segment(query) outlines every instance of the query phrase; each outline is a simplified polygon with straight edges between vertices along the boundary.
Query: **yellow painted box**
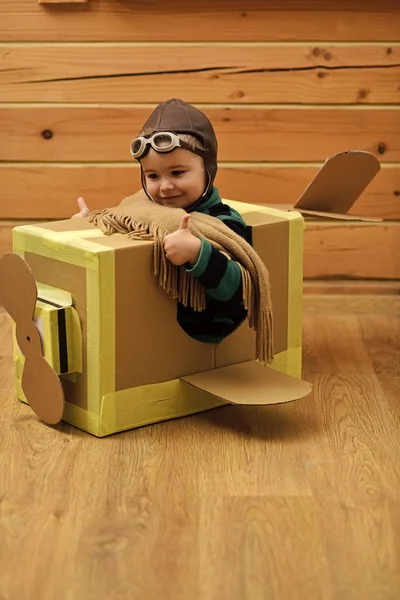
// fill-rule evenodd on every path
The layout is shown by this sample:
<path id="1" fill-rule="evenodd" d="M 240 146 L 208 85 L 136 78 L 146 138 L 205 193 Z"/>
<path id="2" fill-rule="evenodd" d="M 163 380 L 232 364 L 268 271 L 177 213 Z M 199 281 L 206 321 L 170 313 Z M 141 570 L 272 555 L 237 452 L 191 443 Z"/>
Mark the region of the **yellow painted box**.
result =
<path id="1" fill-rule="evenodd" d="M 246 322 L 220 344 L 207 344 L 191 339 L 180 327 L 176 319 L 176 301 L 166 296 L 153 273 L 153 243 L 146 241 L 134 241 L 121 234 L 105 236 L 85 218 L 16 227 L 13 233 L 13 248 L 29 265 L 38 287 L 38 300 L 34 318 L 49 321 L 42 331 L 46 358 L 59 374 L 65 395 L 64 421 L 100 437 L 124 430 L 220 406 L 229 400 L 229 391 L 221 397 L 185 382 L 183 377 L 255 359 L 255 335 Z M 250 204 L 224 200 L 243 215 L 245 220 L 253 229 L 253 245 L 269 269 L 274 315 L 274 369 L 295 377 L 301 377 L 303 218 L 299 213 L 282 211 Z M 46 305 L 70 308 L 71 313 L 66 315 L 65 343 L 69 353 L 68 368 L 60 368 L 60 356 L 48 332 L 56 329 Z M 14 343 L 18 399 L 26 401 L 21 386 L 23 358 Z"/>

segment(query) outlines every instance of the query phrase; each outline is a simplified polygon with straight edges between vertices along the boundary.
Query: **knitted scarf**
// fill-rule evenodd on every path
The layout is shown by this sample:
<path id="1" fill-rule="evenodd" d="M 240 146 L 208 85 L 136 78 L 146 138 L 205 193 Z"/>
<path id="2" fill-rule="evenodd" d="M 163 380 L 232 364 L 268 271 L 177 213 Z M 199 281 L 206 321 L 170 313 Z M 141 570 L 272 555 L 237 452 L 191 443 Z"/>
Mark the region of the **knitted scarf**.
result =
<path id="1" fill-rule="evenodd" d="M 145 240 L 154 241 L 154 272 L 165 292 L 185 306 L 189 305 L 196 311 L 203 311 L 206 305 L 206 291 L 198 279 L 188 274 L 183 266 L 177 266 L 170 262 L 165 255 L 163 241 L 165 236 L 177 230 L 182 216 L 187 213 L 183 209 L 167 207 L 152 202 L 142 190 L 126 198 L 116 207 L 91 212 L 90 219 L 104 234 L 122 233 L 135 240 Z M 273 323 L 268 270 L 255 250 L 244 239 L 234 232 L 220 220 L 214 217 L 194 211 L 191 215 L 189 226 L 193 235 L 207 239 L 216 249 L 224 253 L 228 258 L 236 261 L 241 271 L 244 307 L 247 311 L 250 327 L 256 330 L 256 358 L 263 363 L 271 363 L 273 356 Z"/>

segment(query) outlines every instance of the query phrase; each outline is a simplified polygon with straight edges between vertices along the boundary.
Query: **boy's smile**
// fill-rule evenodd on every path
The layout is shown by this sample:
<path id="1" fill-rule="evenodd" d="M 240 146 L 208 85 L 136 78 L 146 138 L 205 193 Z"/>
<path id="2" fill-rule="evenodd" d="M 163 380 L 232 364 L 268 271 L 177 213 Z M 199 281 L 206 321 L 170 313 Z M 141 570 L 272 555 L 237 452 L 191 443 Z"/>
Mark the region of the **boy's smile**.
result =
<path id="1" fill-rule="evenodd" d="M 156 203 L 177 208 L 187 208 L 197 201 L 203 193 L 206 187 L 207 176 L 202 157 L 182 148 L 177 148 L 171 152 L 163 154 L 150 149 L 148 153 L 141 161 L 147 192 Z"/>

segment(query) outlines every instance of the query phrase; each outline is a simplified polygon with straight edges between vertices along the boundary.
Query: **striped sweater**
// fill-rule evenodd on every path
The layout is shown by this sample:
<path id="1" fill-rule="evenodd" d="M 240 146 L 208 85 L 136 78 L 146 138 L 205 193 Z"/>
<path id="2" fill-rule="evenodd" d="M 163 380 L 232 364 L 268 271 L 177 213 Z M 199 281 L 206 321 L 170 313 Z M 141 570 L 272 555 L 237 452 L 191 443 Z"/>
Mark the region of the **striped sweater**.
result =
<path id="1" fill-rule="evenodd" d="M 247 316 L 242 297 L 242 288 L 241 273 L 238 265 L 216 249 L 205 239 L 201 238 L 201 249 L 196 265 L 186 265 L 186 271 L 192 276 L 198 278 L 206 290 L 206 307 L 204 311 L 196 312 L 190 306 L 185 307 L 182 303 L 178 303 L 177 318 L 180 325 L 187 334 L 198 341 L 210 343 L 219 343 L 239 326 Z M 188 209 L 189 213 L 194 210 L 217 218 L 252 245 L 251 227 L 247 226 L 238 212 L 222 202 L 217 188 L 214 187 L 211 196 L 200 205 L 196 204 Z"/>

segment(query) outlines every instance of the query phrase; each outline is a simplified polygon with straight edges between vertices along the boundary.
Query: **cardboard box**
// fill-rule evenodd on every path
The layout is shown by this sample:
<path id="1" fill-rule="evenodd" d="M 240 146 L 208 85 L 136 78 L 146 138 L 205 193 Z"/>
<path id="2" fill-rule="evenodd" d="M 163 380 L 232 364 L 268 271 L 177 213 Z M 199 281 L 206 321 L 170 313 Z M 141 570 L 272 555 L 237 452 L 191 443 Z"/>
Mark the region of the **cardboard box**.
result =
<path id="1" fill-rule="evenodd" d="M 43 318 L 45 306 L 64 311 L 64 317 L 69 326 L 63 329 L 63 346 L 74 359 L 60 359 L 60 336 L 55 340 L 58 318 L 53 315 L 53 330 L 49 325 L 46 336 L 42 326 L 42 340 L 45 356 L 59 374 L 65 398 L 63 420 L 97 436 L 104 436 L 119 431 L 212 408 L 228 402 L 244 404 L 265 404 L 288 401 L 310 393 L 311 386 L 301 381 L 303 219 L 301 214 L 224 200 L 239 211 L 253 230 L 253 245 L 269 269 L 274 313 L 274 362 L 271 369 L 255 361 L 255 335 L 246 322 L 219 345 L 201 343 L 190 338 L 179 326 L 176 319 L 176 302 L 165 295 L 153 273 L 153 246 L 152 242 L 134 241 L 123 235 L 105 236 L 86 219 L 78 219 L 17 227 L 14 231 L 14 253 L 22 257 L 31 270 L 38 289 L 35 319 Z M 18 398 L 26 401 L 21 383 L 24 371 L 24 358 L 16 343 L 15 352 Z"/>

